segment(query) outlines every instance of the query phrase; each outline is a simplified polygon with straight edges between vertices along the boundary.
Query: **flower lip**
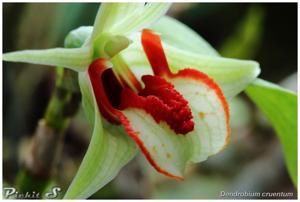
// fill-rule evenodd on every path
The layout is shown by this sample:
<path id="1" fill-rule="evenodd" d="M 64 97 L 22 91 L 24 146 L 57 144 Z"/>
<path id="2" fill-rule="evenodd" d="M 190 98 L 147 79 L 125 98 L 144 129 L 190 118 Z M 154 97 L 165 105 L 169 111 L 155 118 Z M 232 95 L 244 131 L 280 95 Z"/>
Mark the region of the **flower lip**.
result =
<path id="1" fill-rule="evenodd" d="M 142 109 L 153 117 L 157 123 L 165 121 L 176 134 L 186 134 L 194 129 L 194 124 L 192 114 L 187 102 L 179 92 L 177 92 L 173 85 L 160 76 L 145 75 L 141 78 L 145 84 L 145 88 L 141 90 L 137 94 L 125 84 L 116 76 L 111 68 L 108 67 L 103 59 L 96 59 L 90 66 L 88 71 L 95 95 L 99 110 L 108 121 L 112 123 L 119 124 L 120 122 L 120 115 L 121 111 L 129 107 Z"/>
<path id="2" fill-rule="evenodd" d="M 194 129 L 193 115 L 195 116 L 202 113 L 203 107 L 195 112 L 195 108 L 190 108 L 194 106 L 193 97 L 198 95 L 200 99 L 195 101 L 200 103 L 211 100 L 204 97 L 200 91 L 204 89 L 206 93 L 211 93 L 218 102 L 220 109 L 223 109 L 221 115 L 222 126 L 226 127 L 226 131 L 221 135 L 226 142 L 229 132 L 229 113 L 227 103 L 220 89 L 214 81 L 205 74 L 192 69 L 185 69 L 173 74 L 169 68 L 159 36 L 149 30 L 144 30 L 142 34 L 142 45 L 155 75 L 145 75 L 141 78 L 146 86 L 142 89 L 138 89 L 133 81 L 139 82 L 133 74 L 128 74 L 131 69 L 125 70 L 122 62 L 116 63 L 112 62 L 117 68 L 120 65 L 119 71 L 108 70 L 105 59 L 96 59 L 89 67 L 89 73 L 98 107 L 102 114 L 109 122 L 113 123 L 122 124 L 128 134 L 138 145 L 152 166 L 159 172 L 167 176 L 177 179 L 182 179 L 184 169 L 187 159 L 183 157 L 185 150 L 176 151 L 177 140 L 186 140 L 184 136 L 180 136 L 175 134 L 186 134 Z M 165 137 L 175 137 L 170 145 Z M 169 147 L 157 150 L 157 148 L 167 144 Z M 152 137 L 153 131 L 158 133 Z M 190 90 L 195 89 L 195 84 L 198 90 L 192 91 Z M 213 148 L 213 153 L 219 148 Z M 169 155 L 175 151 L 175 156 Z M 117 87 L 110 87 L 118 83 Z M 184 94 L 190 103 L 185 100 Z M 195 126 L 196 132 L 200 132 Z M 210 133 L 210 128 L 206 130 Z M 162 138 L 158 134 L 163 134 Z M 166 141 L 162 145 L 161 141 Z M 191 113 L 191 109 L 193 109 L 193 114 Z M 111 90 L 115 91 L 111 94 Z M 193 135 L 196 133 L 189 133 Z"/>
<path id="3" fill-rule="evenodd" d="M 157 92 L 156 95 L 161 95 L 157 97 L 153 95 L 156 87 L 156 85 L 149 85 L 146 83 L 151 82 L 155 84 L 159 83 L 158 87 L 165 86 L 168 88 L 162 88 L 167 90 L 167 91 L 171 89 L 170 95 L 177 98 L 174 100 L 169 100 L 170 103 L 174 101 L 173 105 L 179 104 L 175 101 L 183 102 L 183 106 L 187 107 L 186 105 L 186 101 L 179 99 L 181 95 L 174 89 L 172 91 L 171 86 L 173 86 L 163 79 L 157 76 L 152 76 L 148 75 L 143 77 L 143 80 L 147 87 L 139 92 L 140 95 L 137 94 L 131 89 L 125 85 L 117 78 L 112 70 L 107 64 L 105 59 L 96 59 L 89 67 L 88 72 L 98 107 L 103 117 L 111 123 L 116 124 L 122 124 L 128 134 L 138 145 L 152 166 L 159 172 L 167 176 L 177 180 L 183 180 L 183 176 L 174 174 L 167 169 L 161 166 L 153 157 L 151 153 L 145 145 L 142 139 L 139 138 L 139 134 L 133 129 L 132 122 L 126 117 L 121 108 L 124 103 L 122 96 L 126 95 L 130 98 L 133 97 L 146 98 L 143 96 L 149 97 L 159 102 L 161 106 L 155 109 L 168 108 L 173 110 L 173 114 L 176 111 L 174 105 L 172 109 L 172 104 L 172 103 L 165 104 L 159 97 L 165 96 L 162 98 L 167 103 L 169 97 L 163 95 L 164 93 Z M 114 105 L 118 105 L 119 101 L 115 101 L 112 99 L 117 99 L 119 95 L 115 94 L 107 95 L 107 92 L 111 91 L 111 85 L 118 85 L 118 87 L 115 87 L 117 92 L 121 91 L 118 89 L 122 87 L 120 107 L 116 108 L 114 107 L 112 102 L 114 102 Z M 182 128 L 183 132 L 192 129 L 188 124 L 182 124 L 186 126 Z M 133 100 L 137 103 L 140 99 Z M 152 106 L 156 105 L 152 102 Z M 158 88 L 158 91 L 163 90 Z M 165 113 L 163 116 L 167 117 Z M 146 114 L 148 112 L 144 110 Z M 185 109 L 188 111 L 189 109 Z M 189 118 L 190 116 L 186 116 Z M 193 121 L 192 126 L 193 128 Z"/>
<path id="4" fill-rule="evenodd" d="M 130 108 L 139 108 L 144 110 L 152 116 L 158 124 L 160 121 L 164 121 L 178 134 L 186 134 L 194 129 L 194 124 L 192 114 L 187 102 L 180 93 L 177 92 L 172 84 L 168 82 L 164 79 L 158 76 L 146 75 L 141 78 L 145 84 L 145 88 L 137 95 L 127 88 L 122 91 L 121 100 L 122 100 L 120 108 L 123 109 Z"/>

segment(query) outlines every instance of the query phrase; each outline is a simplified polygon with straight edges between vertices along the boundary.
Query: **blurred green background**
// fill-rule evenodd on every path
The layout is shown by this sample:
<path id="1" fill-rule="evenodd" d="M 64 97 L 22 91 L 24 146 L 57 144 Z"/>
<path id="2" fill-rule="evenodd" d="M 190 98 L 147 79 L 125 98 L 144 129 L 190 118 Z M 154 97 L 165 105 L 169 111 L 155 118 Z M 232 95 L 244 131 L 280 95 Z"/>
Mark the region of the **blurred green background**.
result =
<path id="1" fill-rule="evenodd" d="M 226 149 L 221 153 L 200 164 L 194 165 L 188 169 L 185 181 L 177 182 L 156 174 L 140 154 L 126 166 L 113 181 L 90 198 L 108 198 L 121 199 L 125 198 L 194 199 L 220 198 L 220 191 L 233 192 L 237 191 L 258 192 L 293 192 L 293 198 L 297 198 L 297 191 L 292 184 L 285 167 L 280 144 L 271 126 L 263 116 L 243 93 L 230 102 L 232 117 L 232 140 Z M 260 77 L 296 91 L 297 83 L 297 3 L 177 3 L 169 10 L 168 15 L 172 16 L 189 26 L 202 36 L 224 56 L 246 59 L 253 59 L 260 63 L 262 71 Z M 3 63 L 3 180 L 4 186 L 13 186 L 24 152 L 28 146 L 28 141 L 34 132 L 38 120 L 42 117 L 54 86 L 55 78 L 54 68 L 18 63 Z M 57 47 L 62 47 L 64 38 L 70 30 L 82 25 L 92 25 L 98 8 L 98 4 L 90 3 L 3 3 L 3 52 L 25 49 L 39 49 Z M 75 174 L 87 148 L 91 134 L 82 110 L 80 110 L 72 122 L 64 139 L 64 147 L 57 167 L 58 171 L 53 179 L 54 184 L 66 189 Z"/>

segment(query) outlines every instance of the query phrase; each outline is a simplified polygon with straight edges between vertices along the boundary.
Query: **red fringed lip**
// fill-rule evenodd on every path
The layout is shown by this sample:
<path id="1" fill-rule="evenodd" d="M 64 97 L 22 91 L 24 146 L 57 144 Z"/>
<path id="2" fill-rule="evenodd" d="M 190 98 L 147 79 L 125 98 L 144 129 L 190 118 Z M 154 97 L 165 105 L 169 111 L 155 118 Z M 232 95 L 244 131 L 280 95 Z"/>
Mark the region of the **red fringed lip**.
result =
<path id="1" fill-rule="evenodd" d="M 225 97 L 222 91 L 218 85 L 210 78 L 205 74 L 201 72 L 194 69 L 188 68 L 184 69 L 180 71 L 175 74 L 171 72 L 164 52 L 160 37 L 151 30 L 145 28 L 142 32 L 141 41 L 143 48 L 152 67 L 154 75 L 159 75 L 167 79 L 167 80 L 171 80 L 175 78 L 181 78 L 192 79 L 201 82 L 205 83 L 208 87 L 215 91 L 223 107 L 226 117 L 227 138 L 226 141 L 227 143 L 229 140 L 231 131 L 230 128 L 230 120 L 229 107 Z"/>
<path id="2" fill-rule="evenodd" d="M 162 121 L 165 121 L 176 134 L 186 134 L 194 129 L 194 124 L 192 114 L 187 102 L 180 93 L 177 92 L 172 84 L 168 82 L 164 79 L 158 76 L 147 75 L 142 77 L 142 79 L 145 84 L 145 88 L 137 94 L 128 89 L 124 89 L 122 92 L 121 99 L 122 100 L 120 108 L 123 109 L 130 108 L 137 108 L 142 109 L 153 117 L 158 124 Z"/>
<path id="3" fill-rule="evenodd" d="M 106 65 L 106 61 L 102 59 L 95 60 L 90 66 L 88 70 L 89 75 L 99 110 L 103 116 L 112 124 L 122 124 L 128 134 L 137 144 L 151 165 L 159 172 L 169 177 L 179 180 L 183 180 L 182 173 L 186 163 L 191 157 L 186 155 L 184 149 L 190 147 L 178 148 L 178 144 L 191 144 L 184 140 L 185 136 L 194 130 L 194 125 L 193 116 L 188 102 L 182 95 L 189 95 L 182 91 L 180 92 L 176 90 L 176 81 L 181 80 L 181 85 L 188 85 L 192 82 L 196 82 L 199 87 L 205 86 L 215 94 L 213 99 L 217 99 L 220 107 L 224 110 L 225 122 L 218 123 L 225 127 L 226 123 L 226 142 L 228 141 L 230 133 L 229 120 L 229 108 L 226 100 L 220 88 L 213 80 L 203 73 L 193 69 L 184 69 L 174 74 L 170 71 L 166 57 L 159 36 L 154 33 L 150 30 L 143 30 L 141 40 L 145 52 L 155 75 L 146 75 L 141 78 L 145 85 L 142 90 L 140 84 L 130 70 L 126 75 L 115 75 L 111 68 Z M 156 127 L 161 128 L 162 132 L 167 136 L 172 135 L 172 139 L 167 139 L 157 134 L 150 134 L 155 130 L 150 127 Z M 140 87 L 133 90 L 125 82 L 124 76 L 127 76 L 128 80 L 133 82 L 133 86 Z M 147 119 L 149 125 L 144 125 L 139 122 Z M 199 112 L 200 121 L 204 121 L 202 112 Z M 161 148 L 164 144 L 168 144 L 168 147 Z M 176 139 L 177 134 L 184 134 Z M 137 125 L 143 125 L 143 127 L 137 127 Z M 134 92 L 138 89 L 138 93 Z"/>

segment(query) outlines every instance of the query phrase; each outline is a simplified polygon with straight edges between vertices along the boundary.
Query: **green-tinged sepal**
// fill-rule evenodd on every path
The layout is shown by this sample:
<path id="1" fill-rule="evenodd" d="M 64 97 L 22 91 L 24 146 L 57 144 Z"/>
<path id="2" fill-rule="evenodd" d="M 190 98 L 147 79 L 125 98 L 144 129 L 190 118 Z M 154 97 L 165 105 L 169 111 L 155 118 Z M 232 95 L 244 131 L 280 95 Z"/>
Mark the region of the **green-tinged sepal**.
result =
<path id="1" fill-rule="evenodd" d="M 94 29 L 89 40 L 87 41 L 86 45 L 92 44 L 97 37 L 102 33 L 107 32 L 112 33 L 118 35 L 127 35 L 133 32 L 133 31 L 137 31 L 150 25 L 164 15 L 170 7 L 171 3 L 146 3 L 148 4 L 140 3 L 103 3 L 98 11 L 94 25 Z"/>
<path id="2" fill-rule="evenodd" d="M 110 32 L 111 28 L 120 21 L 124 20 L 127 16 L 140 9 L 144 6 L 144 3 L 102 3 L 98 11 L 94 24 L 94 28 L 90 38 L 88 44 L 93 42 L 98 36 L 100 34 L 104 32 Z"/>
<path id="3" fill-rule="evenodd" d="M 137 10 L 130 15 L 127 16 L 124 20 L 119 22 L 114 26 L 110 29 L 112 33 L 129 34 L 135 31 L 138 31 L 144 28 L 149 26 L 156 21 L 165 14 L 170 7 L 172 3 L 148 3 L 143 6 L 143 8 Z"/>
<path id="4" fill-rule="evenodd" d="M 131 160 L 135 155 L 137 151 L 137 148 L 135 144 L 125 132 L 123 126 L 111 125 L 101 118 L 90 84 L 89 80 L 85 73 L 80 73 L 79 78 L 79 82 L 83 97 L 83 105 L 87 116 L 94 127 L 91 141 L 88 149 L 77 173 L 67 191 L 64 197 L 66 199 L 74 199 L 87 198 L 97 191 L 113 179 L 118 174 L 119 170 Z"/>
<path id="5" fill-rule="evenodd" d="M 84 71 L 89 65 L 92 61 L 92 50 L 88 47 L 81 48 L 73 48 L 69 49 L 65 48 L 59 48 L 40 50 L 28 50 L 12 52 L 3 54 L 3 61 L 20 62 L 45 65 L 65 67 L 77 71 Z"/>

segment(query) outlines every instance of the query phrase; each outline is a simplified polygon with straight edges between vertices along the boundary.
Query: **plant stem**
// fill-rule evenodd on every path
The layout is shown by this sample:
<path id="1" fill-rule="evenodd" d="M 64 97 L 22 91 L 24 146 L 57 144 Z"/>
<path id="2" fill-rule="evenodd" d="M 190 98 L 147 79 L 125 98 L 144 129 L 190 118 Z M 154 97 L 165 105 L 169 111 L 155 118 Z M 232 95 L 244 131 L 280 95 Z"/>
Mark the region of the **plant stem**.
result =
<path id="1" fill-rule="evenodd" d="M 55 88 L 43 118 L 39 122 L 30 143 L 29 152 L 25 158 L 23 167 L 17 175 L 16 188 L 21 192 L 30 192 L 34 191 L 42 194 L 45 190 L 55 172 L 56 164 L 61 152 L 63 139 L 65 132 L 69 125 L 71 117 L 75 115 L 79 107 L 81 96 L 78 85 L 77 73 L 73 71 L 61 68 L 58 68 L 56 72 L 56 79 Z"/>

